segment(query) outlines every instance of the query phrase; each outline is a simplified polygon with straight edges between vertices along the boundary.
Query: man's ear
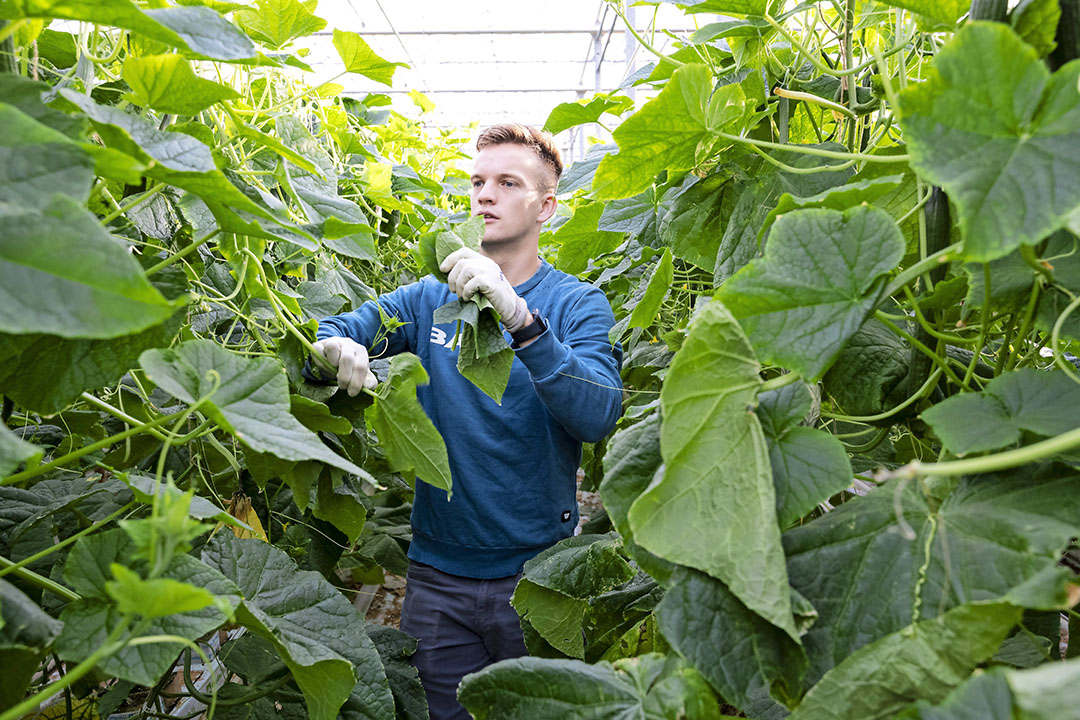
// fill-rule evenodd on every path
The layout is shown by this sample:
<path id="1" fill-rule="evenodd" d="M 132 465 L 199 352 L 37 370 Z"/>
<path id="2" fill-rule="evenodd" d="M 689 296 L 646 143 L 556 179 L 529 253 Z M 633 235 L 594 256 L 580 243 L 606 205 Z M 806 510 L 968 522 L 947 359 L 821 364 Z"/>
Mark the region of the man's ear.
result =
<path id="1" fill-rule="evenodd" d="M 557 205 L 557 200 L 554 194 L 549 192 L 544 197 L 538 217 L 538 223 L 543 224 L 554 215 Z"/>

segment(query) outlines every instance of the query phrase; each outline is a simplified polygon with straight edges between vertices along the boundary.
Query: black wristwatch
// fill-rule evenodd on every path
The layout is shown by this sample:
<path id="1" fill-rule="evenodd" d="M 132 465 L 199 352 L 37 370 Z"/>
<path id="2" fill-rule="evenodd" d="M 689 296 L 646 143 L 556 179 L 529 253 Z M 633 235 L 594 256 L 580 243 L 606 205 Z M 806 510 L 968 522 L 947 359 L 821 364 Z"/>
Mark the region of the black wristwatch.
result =
<path id="1" fill-rule="evenodd" d="M 533 322 L 518 330 L 510 333 L 515 345 L 519 346 L 524 343 L 537 337 L 547 330 L 546 324 L 539 314 L 538 310 L 533 309 L 532 314 Z"/>

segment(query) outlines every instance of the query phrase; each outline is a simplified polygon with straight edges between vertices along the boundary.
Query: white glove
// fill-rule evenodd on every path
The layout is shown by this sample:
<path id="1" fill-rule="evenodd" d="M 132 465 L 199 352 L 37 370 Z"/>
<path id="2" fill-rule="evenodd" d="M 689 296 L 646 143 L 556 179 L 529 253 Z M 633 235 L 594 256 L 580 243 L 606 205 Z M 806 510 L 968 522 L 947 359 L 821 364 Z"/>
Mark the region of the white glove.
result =
<path id="1" fill-rule="evenodd" d="M 349 396 L 353 397 L 359 394 L 363 388 L 372 389 L 379 383 L 375 375 L 370 372 L 367 348 L 347 337 L 331 337 L 314 343 L 313 348 L 323 355 L 330 364 L 337 369 L 337 382 L 339 387 L 346 389 Z"/>
<path id="2" fill-rule="evenodd" d="M 448 273 L 448 283 L 450 290 L 463 300 L 468 301 L 478 292 L 486 297 L 499 315 L 504 326 L 509 332 L 515 332 L 524 326 L 529 316 L 529 311 L 526 301 L 517 295 L 509 281 L 505 279 L 499 265 L 493 260 L 469 248 L 462 248 L 448 255 L 440 265 L 440 271 Z"/>

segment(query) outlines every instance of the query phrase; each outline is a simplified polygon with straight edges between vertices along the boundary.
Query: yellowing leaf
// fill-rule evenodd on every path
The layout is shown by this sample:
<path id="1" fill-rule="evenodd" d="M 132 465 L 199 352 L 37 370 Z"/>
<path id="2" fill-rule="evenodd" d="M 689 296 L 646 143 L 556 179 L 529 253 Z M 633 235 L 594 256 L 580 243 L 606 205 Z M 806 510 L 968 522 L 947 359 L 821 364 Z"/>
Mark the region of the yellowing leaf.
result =
<path id="1" fill-rule="evenodd" d="M 269 542 L 259 517 L 252 507 L 250 498 L 241 492 L 237 492 L 230 502 L 228 509 L 229 514 L 249 526 L 250 530 L 238 526 L 232 525 L 231 529 L 235 536 L 241 539 L 256 538 L 265 542 Z M 215 529 L 215 533 L 224 523 L 219 522 Z"/>

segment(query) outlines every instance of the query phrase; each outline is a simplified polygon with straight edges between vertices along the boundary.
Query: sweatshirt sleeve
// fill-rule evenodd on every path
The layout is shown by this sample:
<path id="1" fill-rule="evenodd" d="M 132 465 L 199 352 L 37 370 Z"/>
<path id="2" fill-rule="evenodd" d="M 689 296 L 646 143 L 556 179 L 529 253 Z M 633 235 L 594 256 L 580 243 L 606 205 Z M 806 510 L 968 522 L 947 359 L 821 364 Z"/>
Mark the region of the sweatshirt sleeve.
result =
<path id="1" fill-rule="evenodd" d="M 590 288 L 563 317 L 559 328 L 550 327 L 530 344 L 514 351 L 530 372 L 536 391 L 550 413 L 571 435 L 583 442 L 597 442 L 611 432 L 621 414 L 622 400 L 622 384 L 619 372 L 622 358 L 621 348 L 609 341 L 608 334 L 614 323 L 614 317 L 606 298 L 598 289 Z"/>
<path id="2" fill-rule="evenodd" d="M 332 337 L 347 337 L 365 346 L 372 357 L 387 356 L 413 350 L 416 345 L 416 334 L 415 309 L 419 303 L 423 285 L 419 282 L 397 288 L 397 289 L 374 300 L 366 302 L 356 310 L 320 320 L 316 336 L 320 340 Z M 394 331 L 384 327 L 383 317 L 395 319 L 403 324 Z M 371 346 L 379 336 L 383 335 L 375 348 Z"/>

